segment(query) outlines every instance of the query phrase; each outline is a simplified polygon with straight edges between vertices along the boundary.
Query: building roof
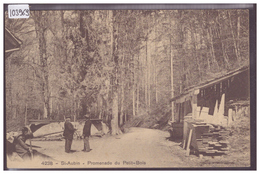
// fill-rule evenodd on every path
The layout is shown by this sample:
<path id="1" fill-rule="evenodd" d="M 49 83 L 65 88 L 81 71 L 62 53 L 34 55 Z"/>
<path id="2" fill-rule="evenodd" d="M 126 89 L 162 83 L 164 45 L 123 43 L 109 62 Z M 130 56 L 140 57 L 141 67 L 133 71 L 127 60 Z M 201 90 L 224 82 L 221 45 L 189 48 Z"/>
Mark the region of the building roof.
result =
<path id="1" fill-rule="evenodd" d="M 14 35 L 9 29 L 5 28 L 5 55 L 6 57 L 10 56 L 11 53 L 15 51 L 18 51 L 19 50 L 22 43 L 22 41 L 16 37 Z"/>
<path id="2" fill-rule="evenodd" d="M 180 98 L 189 94 L 195 90 L 200 89 L 206 88 L 214 85 L 230 78 L 245 71 L 249 70 L 249 66 L 248 65 L 240 68 L 227 73 L 225 75 L 221 76 L 218 77 L 210 80 L 208 80 L 197 85 L 194 85 L 190 87 L 185 89 L 181 94 L 176 96 L 170 100 L 170 102 L 174 101 Z"/>

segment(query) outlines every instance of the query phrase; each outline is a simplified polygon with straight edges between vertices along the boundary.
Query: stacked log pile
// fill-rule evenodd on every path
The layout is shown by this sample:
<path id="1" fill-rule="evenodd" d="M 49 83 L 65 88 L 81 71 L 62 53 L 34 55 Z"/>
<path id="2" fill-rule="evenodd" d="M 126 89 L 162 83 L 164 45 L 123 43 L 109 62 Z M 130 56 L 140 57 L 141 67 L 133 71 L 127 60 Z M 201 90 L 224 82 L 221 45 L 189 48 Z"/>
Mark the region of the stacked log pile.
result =
<path id="1" fill-rule="evenodd" d="M 202 133 L 200 137 L 197 136 L 196 140 L 199 154 L 206 155 L 213 155 L 211 156 L 218 155 L 222 155 L 227 153 L 228 149 L 228 143 L 227 138 L 229 134 L 229 131 L 222 127 L 218 126 L 214 127 L 213 125 L 212 128 L 211 126 L 208 132 L 206 132 Z"/>

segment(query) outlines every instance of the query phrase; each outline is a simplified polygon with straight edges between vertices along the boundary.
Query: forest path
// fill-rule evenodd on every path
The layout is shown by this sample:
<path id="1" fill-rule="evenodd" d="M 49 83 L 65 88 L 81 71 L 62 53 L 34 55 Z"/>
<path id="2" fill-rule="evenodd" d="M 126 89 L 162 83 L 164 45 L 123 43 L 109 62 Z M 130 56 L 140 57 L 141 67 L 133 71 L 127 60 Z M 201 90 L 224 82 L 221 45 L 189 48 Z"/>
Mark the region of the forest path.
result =
<path id="1" fill-rule="evenodd" d="M 189 164 L 185 160 L 185 151 L 179 146 L 179 143 L 173 142 L 166 139 L 169 135 L 169 133 L 161 130 L 140 128 L 130 128 L 128 132 L 126 133 L 115 136 L 111 136 L 107 135 L 101 138 L 95 137 L 90 137 L 90 146 L 92 150 L 88 153 L 80 151 L 83 149 L 83 140 L 74 140 L 72 144 L 72 149 L 77 151 L 73 153 L 65 153 L 64 150 L 65 141 L 32 141 L 32 144 L 43 148 L 37 148 L 38 151 L 53 158 L 53 165 L 50 165 L 47 160 L 46 164 L 41 164 L 42 160 L 33 162 L 34 166 L 43 168 L 47 167 L 56 168 L 118 168 L 150 168 L 148 167 L 164 168 L 189 167 Z"/>

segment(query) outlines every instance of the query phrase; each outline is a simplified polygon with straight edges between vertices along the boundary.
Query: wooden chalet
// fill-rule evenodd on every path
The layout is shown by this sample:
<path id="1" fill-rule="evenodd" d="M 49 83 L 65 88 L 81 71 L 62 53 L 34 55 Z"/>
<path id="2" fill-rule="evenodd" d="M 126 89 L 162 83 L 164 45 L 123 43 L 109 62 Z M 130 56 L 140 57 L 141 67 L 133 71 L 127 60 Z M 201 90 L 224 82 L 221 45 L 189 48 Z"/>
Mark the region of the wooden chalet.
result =
<path id="1" fill-rule="evenodd" d="M 174 102 L 175 110 L 174 115 L 172 121 L 176 123 L 180 123 L 184 121 L 184 117 L 188 115 L 190 118 L 203 120 L 205 122 L 211 123 L 220 124 L 224 126 L 229 117 L 231 116 L 230 109 L 235 110 L 233 111 L 238 112 L 239 107 L 245 107 L 249 106 L 250 85 L 249 70 L 249 66 L 243 67 L 228 73 L 220 77 L 214 79 L 189 88 L 185 89 L 183 93 L 171 99 L 171 102 Z"/>
<path id="2" fill-rule="evenodd" d="M 186 89 L 179 95 L 171 99 L 174 104 L 174 113 L 172 117 L 172 125 L 169 131 L 172 138 L 183 138 L 183 148 L 187 148 L 187 155 L 189 155 L 191 145 L 200 154 L 224 154 L 227 150 L 226 136 L 229 134 L 226 128 L 231 125 L 238 115 L 244 112 L 249 114 L 250 104 L 249 95 L 250 97 L 250 79 L 249 66 L 244 66 L 222 76 L 191 87 Z"/>

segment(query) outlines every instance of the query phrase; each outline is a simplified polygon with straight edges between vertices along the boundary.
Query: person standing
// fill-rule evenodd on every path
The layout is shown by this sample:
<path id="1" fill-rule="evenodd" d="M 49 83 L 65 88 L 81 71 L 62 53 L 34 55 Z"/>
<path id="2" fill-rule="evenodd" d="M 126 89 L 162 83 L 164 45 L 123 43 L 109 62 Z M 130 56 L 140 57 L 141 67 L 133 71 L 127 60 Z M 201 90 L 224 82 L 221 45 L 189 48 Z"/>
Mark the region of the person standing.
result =
<path id="1" fill-rule="evenodd" d="M 73 135 L 76 129 L 74 127 L 70 121 L 71 121 L 70 118 L 70 116 L 68 116 L 67 115 L 66 120 L 64 124 L 64 132 L 63 134 L 65 138 L 65 151 L 66 153 L 70 153 L 71 152 L 71 148 L 73 137 Z"/>
<path id="2" fill-rule="evenodd" d="M 91 151 L 89 143 L 89 137 L 91 134 L 91 123 L 92 125 L 89 115 L 86 115 L 84 116 L 86 120 L 85 123 L 83 130 L 83 135 L 82 135 L 84 139 L 84 149 L 81 151 L 87 152 Z"/>

